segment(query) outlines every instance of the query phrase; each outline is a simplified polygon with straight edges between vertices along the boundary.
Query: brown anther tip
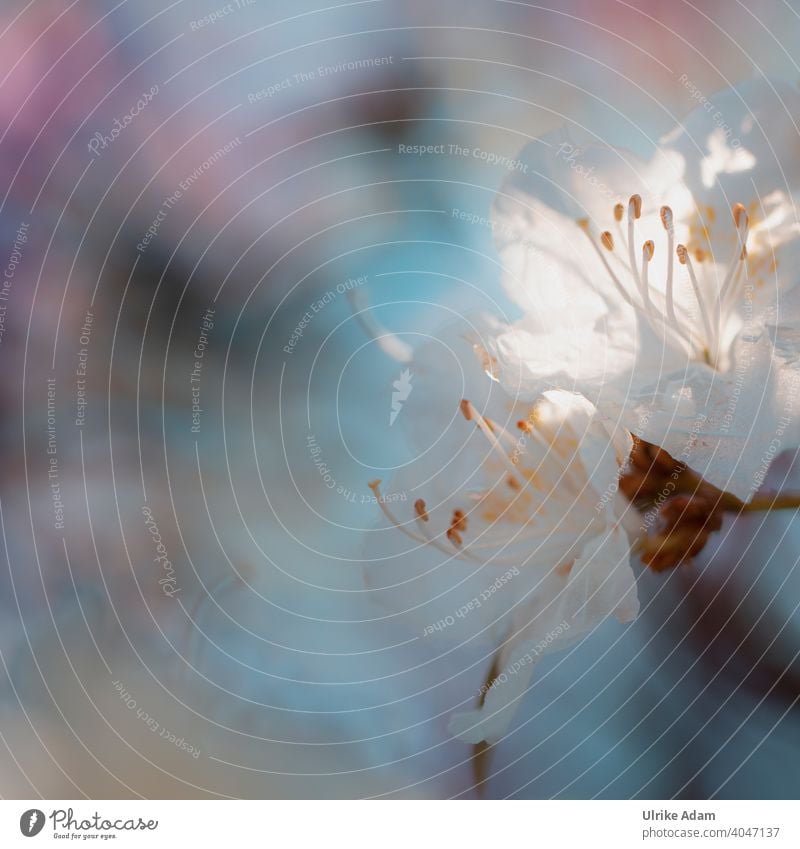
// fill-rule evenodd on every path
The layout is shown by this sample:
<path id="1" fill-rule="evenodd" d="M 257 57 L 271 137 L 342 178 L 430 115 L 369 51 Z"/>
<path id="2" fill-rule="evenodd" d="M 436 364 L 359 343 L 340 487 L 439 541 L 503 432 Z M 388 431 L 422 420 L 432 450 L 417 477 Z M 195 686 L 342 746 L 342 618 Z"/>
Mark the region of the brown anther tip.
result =
<path id="1" fill-rule="evenodd" d="M 517 421 L 516 425 L 518 429 L 522 431 L 527 433 L 531 432 L 531 427 L 530 423 L 523 419 Z"/>
<path id="2" fill-rule="evenodd" d="M 624 206 L 621 202 L 614 205 L 614 217 L 617 222 L 622 221 L 624 214 Z"/>
<path id="3" fill-rule="evenodd" d="M 471 404 L 468 400 L 464 399 L 460 402 L 460 409 L 462 414 L 467 421 L 472 421 L 472 415 Z"/>
<path id="4" fill-rule="evenodd" d="M 673 214 L 671 208 L 668 206 L 662 206 L 660 210 L 660 219 L 665 230 L 671 230 L 673 225 Z"/>
<path id="5" fill-rule="evenodd" d="M 600 239 L 603 246 L 609 251 L 614 251 L 614 242 L 612 234 L 608 231 L 604 231 L 601 235 Z"/>
<path id="6" fill-rule="evenodd" d="M 748 216 L 744 205 L 740 203 L 735 203 L 732 209 L 733 217 L 736 227 L 739 228 L 743 221 L 744 225 L 747 226 L 749 222 Z"/>
<path id="7" fill-rule="evenodd" d="M 451 529 L 458 532 L 466 532 L 467 528 L 467 517 L 463 510 L 455 508 L 451 522 Z"/>
<path id="8" fill-rule="evenodd" d="M 706 253 L 703 249 L 699 247 L 695 249 L 695 258 L 698 263 L 702 263 L 706 258 Z"/>
<path id="9" fill-rule="evenodd" d="M 417 499 L 414 504 L 414 509 L 417 516 L 423 521 L 428 522 L 429 518 L 426 507 L 426 502 L 422 499 Z"/>
<path id="10" fill-rule="evenodd" d="M 452 528 L 449 528 L 446 533 L 447 538 L 457 547 L 461 547 L 463 543 L 462 539 L 460 535 L 457 531 Z"/>
<path id="11" fill-rule="evenodd" d="M 579 218 L 576 222 L 579 227 L 583 230 L 588 232 L 589 228 L 589 218 Z"/>
<path id="12" fill-rule="evenodd" d="M 379 487 L 381 483 L 381 479 L 375 479 L 369 482 L 368 481 L 368 486 L 371 490 L 375 490 Z"/>
<path id="13" fill-rule="evenodd" d="M 646 260 L 649 261 L 653 259 L 655 247 L 653 240 L 646 240 L 643 246 L 643 255 Z"/>
<path id="14" fill-rule="evenodd" d="M 685 245 L 679 244 L 676 249 L 676 251 L 679 261 L 682 265 L 686 265 L 688 258 L 688 251 Z"/>
<path id="15" fill-rule="evenodd" d="M 630 197 L 629 203 L 629 209 L 632 208 L 633 214 L 635 219 L 639 219 L 641 217 L 642 203 L 641 195 L 635 194 Z"/>

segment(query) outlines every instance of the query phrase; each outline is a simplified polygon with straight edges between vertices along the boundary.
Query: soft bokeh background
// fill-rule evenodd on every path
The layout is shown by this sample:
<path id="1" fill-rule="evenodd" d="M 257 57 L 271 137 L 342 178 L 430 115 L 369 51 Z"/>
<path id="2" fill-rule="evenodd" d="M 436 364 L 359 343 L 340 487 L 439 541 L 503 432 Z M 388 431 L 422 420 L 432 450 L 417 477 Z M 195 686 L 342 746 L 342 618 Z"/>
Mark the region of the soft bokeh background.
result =
<path id="1" fill-rule="evenodd" d="M 446 715 L 472 699 L 490 661 L 468 645 L 444 650 L 412 633 L 375 604 L 363 581 L 364 540 L 379 520 L 366 482 L 408 459 L 399 424 L 389 427 L 390 397 L 400 369 L 364 332 L 338 284 L 356 279 L 371 316 L 413 346 L 455 317 L 481 311 L 510 315 L 488 226 L 461 221 L 453 210 L 486 217 L 505 170 L 472 156 L 402 154 L 399 145 L 457 145 L 513 158 L 527 140 L 563 125 L 646 154 L 694 103 L 684 76 L 706 95 L 759 73 L 800 80 L 800 6 L 795 2 L 525 2 L 376 0 L 335 4 L 266 0 L 121 0 L 5 0 L 0 11 L 1 267 L 14 260 L 0 345 L 3 385 L 0 496 L 0 793 L 7 797 L 631 797 L 796 797 L 800 790 L 798 526 L 789 515 L 752 518 L 726 530 L 695 568 L 641 577 L 642 616 L 628 628 L 610 623 L 567 653 L 544 660 L 507 738 L 490 751 L 486 784 L 476 789 L 471 747 L 447 737 Z M 176 592 L 169 598 L 141 510 L 151 509 L 174 569 Z M 86 349 L 85 420 L 77 426 L 79 351 Z M 316 68 L 366 59 L 382 63 L 318 75 Z M 284 352 L 302 316 L 321 298 L 327 301 Z M 784 457 L 772 483 L 800 480 Z M 198 342 L 207 337 L 198 381 L 191 383 Z M 54 508 L 54 482 L 63 508 L 63 529 Z M 193 385 L 203 410 L 193 422 Z"/>

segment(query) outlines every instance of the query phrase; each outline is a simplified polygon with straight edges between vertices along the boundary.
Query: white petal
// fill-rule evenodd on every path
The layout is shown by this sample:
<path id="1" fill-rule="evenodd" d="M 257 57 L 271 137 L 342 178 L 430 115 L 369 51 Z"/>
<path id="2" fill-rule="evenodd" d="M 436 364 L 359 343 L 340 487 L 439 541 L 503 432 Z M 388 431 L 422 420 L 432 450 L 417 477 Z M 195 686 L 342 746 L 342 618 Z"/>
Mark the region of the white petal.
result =
<path id="1" fill-rule="evenodd" d="M 629 563 L 630 544 L 624 531 L 611 527 L 607 534 L 599 536 L 586 545 L 581 556 L 574 564 L 567 580 L 552 574 L 547 589 L 537 594 L 525 611 L 528 619 L 511 640 L 509 649 L 502 653 L 503 668 L 495 684 L 487 692 L 482 706 L 475 710 L 454 714 L 448 726 L 451 733 L 468 742 L 475 743 L 485 740 L 492 744 L 503 737 L 516 709 L 529 686 L 535 665 L 543 655 L 562 650 L 583 637 L 611 614 L 615 614 L 620 621 L 627 622 L 637 616 L 639 607 L 634 575 Z"/>
<path id="2" fill-rule="evenodd" d="M 541 328 L 570 321 L 569 312 L 577 308 L 597 318 L 604 313 L 608 299 L 617 300 L 610 278 L 599 269 L 596 253 L 576 222 L 586 218 L 597 234 L 613 219 L 613 208 L 616 202 L 627 203 L 632 194 L 661 193 L 664 179 L 673 183 L 679 178 L 682 165 L 680 157 L 670 153 L 658 153 L 654 162 L 646 163 L 629 152 L 589 143 L 566 142 L 560 135 L 551 134 L 526 146 L 519 156 L 521 166 L 507 177 L 496 198 L 493 208 L 493 229 L 504 268 L 504 284 L 511 298 L 526 310 L 529 319 Z"/>
<path id="3" fill-rule="evenodd" d="M 552 327 L 548 330 L 534 331 L 526 320 L 505 328 L 493 338 L 491 348 L 498 361 L 500 379 L 509 393 L 532 399 L 547 389 L 558 388 L 581 393 L 594 400 L 604 385 L 626 379 L 636 362 L 636 348 L 631 345 L 631 325 L 618 313 L 610 314 L 599 320 L 577 314 L 573 316 L 575 324 Z"/>
<path id="4" fill-rule="evenodd" d="M 663 382 L 650 403 L 631 407 L 626 414 L 628 427 L 639 436 L 662 447 L 678 460 L 684 462 L 714 485 L 746 501 L 758 490 L 773 459 L 779 452 L 800 446 L 800 406 L 796 401 L 798 378 L 795 367 L 774 355 L 771 342 L 765 335 L 755 340 L 740 342 L 736 363 L 730 373 L 720 374 L 699 364 L 683 373 Z"/>
<path id="5" fill-rule="evenodd" d="M 780 189 L 791 194 L 790 186 L 795 186 L 800 175 L 800 163 L 797 156 L 797 117 L 800 112 L 800 91 L 786 83 L 762 79 L 751 80 L 720 92 L 707 92 L 707 101 L 691 112 L 680 125 L 663 139 L 666 148 L 681 155 L 685 163 L 684 182 L 699 206 L 714 206 L 726 211 L 734 202 L 745 202 L 753 196 L 763 198 Z"/>

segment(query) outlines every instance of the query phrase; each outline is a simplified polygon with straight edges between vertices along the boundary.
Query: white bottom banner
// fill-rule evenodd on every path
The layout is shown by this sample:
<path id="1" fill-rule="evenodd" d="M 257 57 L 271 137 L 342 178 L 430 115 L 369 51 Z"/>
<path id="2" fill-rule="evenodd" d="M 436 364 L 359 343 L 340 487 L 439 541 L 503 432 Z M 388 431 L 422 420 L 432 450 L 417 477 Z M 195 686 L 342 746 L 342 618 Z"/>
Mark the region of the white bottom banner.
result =
<path id="1" fill-rule="evenodd" d="M 509 842 L 551 849 L 555 847 L 713 846 L 799 847 L 798 803 L 793 801 L 646 802 L 634 801 L 517 801 L 458 802 L 408 801 L 52 801 L 0 801 L 0 846 L 35 846 L 31 841 L 100 841 L 114 845 L 168 847 L 222 845 L 231 846 L 292 846 L 403 847 L 484 847 Z"/>

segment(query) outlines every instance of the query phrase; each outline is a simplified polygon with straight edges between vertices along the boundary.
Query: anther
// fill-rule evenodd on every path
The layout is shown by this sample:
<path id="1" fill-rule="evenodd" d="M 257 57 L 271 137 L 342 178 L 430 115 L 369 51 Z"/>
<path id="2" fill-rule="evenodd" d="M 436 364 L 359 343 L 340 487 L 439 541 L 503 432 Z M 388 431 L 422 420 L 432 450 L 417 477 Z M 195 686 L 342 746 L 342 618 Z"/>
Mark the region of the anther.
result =
<path id="1" fill-rule="evenodd" d="M 663 228 L 669 232 L 673 231 L 673 214 L 671 208 L 668 206 L 662 206 L 660 210 L 660 217 Z"/>
<path id="2" fill-rule="evenodd" d="M 655 246 L 653 240 L 646 240 L 643 245 L 643 256 L 644 260 L 648 262 L 652 260 L 654 255 Z"/>
<path id="3" fill-rule="evenodd" d="M 641 195 L 635 194 L 631 196 L 629 203 L 629 212 L 632 212 L 634 218 L 637 219 L 641 218 L 642 202 Z"/>
<path id="4" fill-rule="evenodd" d="M 624 214 L 624 206 L 621 202 L 614 205 L 614 217 L 617 222 L 621 222 L 623 218 Z"/>
<path id="5" fill-rule="evenodd" d="M 601 235 L 600 239 L 603 246 L 609 251 L 614 251 L 614 242 L 612 234 L 608 231 L 604 231 Z"/>
<path id="6" fill-rule="evenodd" d="M 461 548 L 463 544 L 463 541 L 458 531 L 451 527 L 447 530 L 446 535 L 448 540 L 452 543 L 458 548 Z"/>
<path id="7" fill-rule="evenodd" d="M 682 265 L 686 265 L 688 258 L 688 251 L 685 245 L 679 244 L 676 249 L 676 251 L 679 261 Z"/>
<path id="8" fill-rule="evenodd" d="M 745 227 L 749 226 L 749 219 L 744 205 L 740 203 L 735 203 L 732 209 L 733 217 L 737 229 L 741 228 L 742 224 Z"/>
<path id="9" fill-rule="evenodd" d="M 471 404 L 468 400 L 464 399 L 460 402 L 460 409 L 466 421 L 472 421 L 472 408 Z"/>
<path id="10" fill-rule="evenodd" d="M 425 500 L 421 499 L 417 499 L 414 504 L 414 509 L 416 514 L 422 521 L 427 522 L 429 521 L 429 516 L 427 512 Z"/>

